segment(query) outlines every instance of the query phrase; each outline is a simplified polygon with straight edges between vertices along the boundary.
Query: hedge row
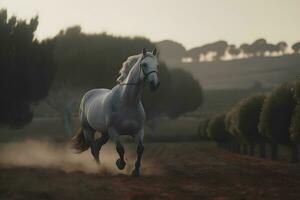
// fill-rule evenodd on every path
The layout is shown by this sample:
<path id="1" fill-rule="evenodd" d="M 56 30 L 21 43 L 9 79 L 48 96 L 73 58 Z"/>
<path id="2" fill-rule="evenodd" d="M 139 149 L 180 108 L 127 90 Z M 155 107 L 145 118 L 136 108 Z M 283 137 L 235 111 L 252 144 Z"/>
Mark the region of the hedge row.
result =
<path id="1" fill-rule="evenodd" d="M 291 151 L 291 162 L 298 162 L 299 159 L 298 146 L 300 142 L 300 81 L 296 81 L 283 84 L 273 90 L 268 94 L 259 94 L 250 96 L 243 99 L 238 103 L 229 111 L 225 113 L 218 114 L 209 119 L 201 121 L 199 127 L 199 133 L 202 139 L 210 139 L 216 141 L 219 146 L 229 149 L 235 152 L 254 155 L 255 146 L 259 146 L 259 153 L 261 157 L 266 157 L 266 146 L 268 143 L 271 147 L 271 158 L 274 160 L 278 159 L 278 149 L 279 145 L 285 145 L 290 147 Z"/>

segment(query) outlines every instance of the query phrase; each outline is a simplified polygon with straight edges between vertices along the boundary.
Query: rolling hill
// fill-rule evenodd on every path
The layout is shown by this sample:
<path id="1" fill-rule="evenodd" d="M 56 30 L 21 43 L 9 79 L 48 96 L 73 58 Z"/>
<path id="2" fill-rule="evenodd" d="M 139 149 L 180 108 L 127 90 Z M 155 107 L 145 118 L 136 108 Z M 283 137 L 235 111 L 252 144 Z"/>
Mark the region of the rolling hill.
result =
<path id="1" fill-rule="evenodd" d="M 183 51 L 184 51 L 183 47 L 174 42 L 167 41 L 155 43 L 160 51 L 160 59 L 167 63 L 169 68 L 180 68 L 192 73 L 195 78 L 200 82 L 204 89 L 243 89 L 251 87 L 255 84 L 259 83 L 263 88 L 270 88 L 287 81 L 294 80 L 296 79 L 297 75 L 300 75 L 300 54 L 287 54 L 282 56 L 272 57 L 254 57 L 241 59 L 212 61 L 211 62 L 185 63 L 180 62 L 180 55 L 184 55 Z M 176 60 L 175 57 L 179 57 Z"/>

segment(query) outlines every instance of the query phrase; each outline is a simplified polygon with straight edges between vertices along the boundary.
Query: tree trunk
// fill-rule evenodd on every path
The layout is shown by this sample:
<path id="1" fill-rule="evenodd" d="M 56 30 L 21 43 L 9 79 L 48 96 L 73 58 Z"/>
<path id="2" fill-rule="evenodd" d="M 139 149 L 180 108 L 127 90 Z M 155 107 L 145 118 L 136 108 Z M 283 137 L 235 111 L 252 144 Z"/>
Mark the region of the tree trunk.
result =
<path id="1" fill-rule="evenodd" d="M 243 153 L 244 155 L 248 155 L 248 148 L 247 144 L 243 144 Z"/>
<path id="2" fill-rule="evenodd" d="M 271 145 L 271 159 L 274 160 L 278 160 L 278 144 L 274 142 L 272 142 Z"/>
<path id="3" fill-rule="evenodd" d="M 296 143 L 292 143 L 291 146 L 291 162 L 294 163 L 300 162 L 299 161 L 299 154 L 298 147 Z"/>
<path id="4" fill-rule="evenodd" d="M 260 157 L 262 158 L 266 158 L 266 144 L 267 143 L 263 142 L 261 143 L 260 144 Z"/>
<path id="5" fill-rule="evenodd" d="M 248 153 L 252 156 L 256 155 L 255 154 L 255 144 L 250 144 L 250 153 Z"/>

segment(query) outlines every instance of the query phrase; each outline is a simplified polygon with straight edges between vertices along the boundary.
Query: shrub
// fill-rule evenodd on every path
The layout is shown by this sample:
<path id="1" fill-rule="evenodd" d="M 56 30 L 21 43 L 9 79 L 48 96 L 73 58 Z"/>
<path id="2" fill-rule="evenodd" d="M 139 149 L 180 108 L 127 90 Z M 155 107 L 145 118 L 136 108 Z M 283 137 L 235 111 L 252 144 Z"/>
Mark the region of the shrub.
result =
<path id="1" fill-rule="evenodd" d="M 292 116 L 294 112 L 297 102 L 295 96 L 295 86 L 298 84 L 295 82 L 290 82 L 282 85 L 274 89 L 271 93 L 266 99 L 263 106 L 258 127 L 262 135 L 270 139 L 272 144 L 272 159 L 277 159 L 278 155 L 278 149 L 277 144 L 289 145 L 294 146 L 290 136 L 290 128 Z M 292 161 L 295 157 L 295 152 L 292 152 Z"/>
<path id="2" fill-rule="evenodd" d="M 209 138 L 216 141 L 217 142 L 219 146 L 223 146 L 231 142 L 232 137 L 229 133 L 225 128 L 225 114 L 219 114 L 215 116 L 209 121 L 207 130 L 208 132 Z"/>
<path id="3" fill-rule="evenodd" d="M 261 145 L 261 156 L 264 157 L 265 155 L 265 146 L 266 138 L 259 133 L 258 128 L 259 119 L 262 107 L 264 102 L 265 96 L 266 95 L 254 95 L 249 97 L 248 97 L 241 100 L 237 106 L 236 111 L 236 117 L 235 121 L 232 122 L 240 134 L 240 137 L 242 137 L 243 141 L 250 145 L 250 154 L 254 156 L 254 152 L 255 144 L 260 143 Z"/>

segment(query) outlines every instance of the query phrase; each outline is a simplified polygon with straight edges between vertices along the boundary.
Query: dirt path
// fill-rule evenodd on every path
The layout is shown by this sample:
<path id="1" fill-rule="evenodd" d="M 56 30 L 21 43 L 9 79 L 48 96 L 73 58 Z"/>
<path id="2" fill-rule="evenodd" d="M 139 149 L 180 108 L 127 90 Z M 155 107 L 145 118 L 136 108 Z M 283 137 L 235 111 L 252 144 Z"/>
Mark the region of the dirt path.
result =
<path id="1" fill-rule="evenodd" d="M 274 162 L 246 156 L 241 156 L 227 152 L 217 148 L 213 144 L 199 143 L 156 143 L 154 144 L 146 144 L 146 151 L 143 170 L 144 174 L 141 178 L 133 178 L 126 174 L 131 172 L 132 164 L 130 164 L 124 174 L 119 174 L 108 172 L 102 172 L 97 174 L 80 172 L 67 172 L 63 170 L 54 168 L 26 167 L 14 167 L 3 165 L 0 169 L 0 199 L 114 199 L 216 199 L 221 200 L 230 199 L 282 199 L 286 200 L 291 199 L 300 199 L 300 165 L 296 165 L 280 162 Z M 134 150 L 127 154 L 128 159 L 132 161 L 134 154 Z"/>

